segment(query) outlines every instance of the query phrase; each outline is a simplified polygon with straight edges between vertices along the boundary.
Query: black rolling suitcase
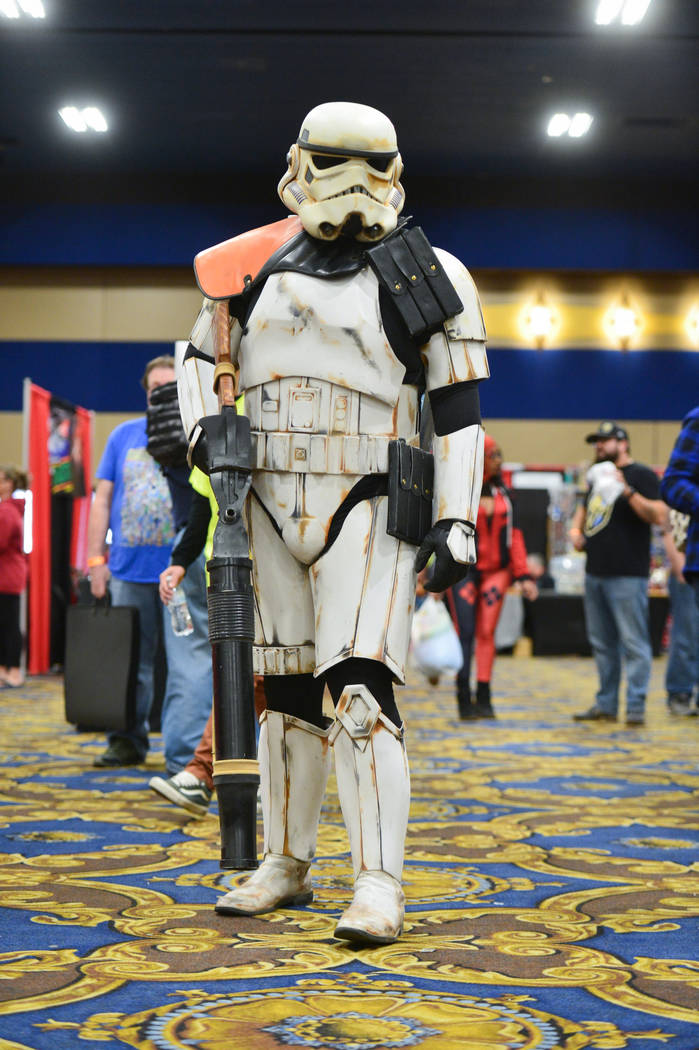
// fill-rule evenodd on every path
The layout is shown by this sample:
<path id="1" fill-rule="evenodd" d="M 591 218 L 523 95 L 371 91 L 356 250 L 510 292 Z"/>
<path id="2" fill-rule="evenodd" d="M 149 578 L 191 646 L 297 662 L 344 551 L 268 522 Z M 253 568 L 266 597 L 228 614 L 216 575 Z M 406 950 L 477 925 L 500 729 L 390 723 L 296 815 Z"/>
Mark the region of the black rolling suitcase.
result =
<path id="1" fill-rule="evenodd" d="M 66 647 L 64 667 L 65 715 L 67 721 L 81 730 L 122 731 L 132 725 L 135 707 L 139 650 L 139 628 L 138 609 L 131 607 L 115 607 L 102 602 L 91 604 L 73 604 L 67 610 Z"/>

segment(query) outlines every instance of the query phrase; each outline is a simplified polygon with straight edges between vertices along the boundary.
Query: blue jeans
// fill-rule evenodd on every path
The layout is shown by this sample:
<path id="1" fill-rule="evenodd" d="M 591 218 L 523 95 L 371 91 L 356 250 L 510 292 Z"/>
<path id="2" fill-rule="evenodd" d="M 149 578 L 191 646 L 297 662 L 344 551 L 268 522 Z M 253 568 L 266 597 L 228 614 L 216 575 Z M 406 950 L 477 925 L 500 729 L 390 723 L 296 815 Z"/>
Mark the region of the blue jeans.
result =
<path id="1" fill-rule="evenodd" d="M 140 583 L 111 578 L 109 587 L 113 606 L 135 606 L 139 612 L 140 644 L 134 721 L 131 727 L 123 732 L 113 732 L 108 734 L 109 743 L 119 738 L 127 739 L 134 745 L 141 761 L 145 758 L 148 748 L 149 716 L 153 699 L 153 666 L 159 638 L 163 628 L 163 607 L 159 596 L 157 583 Z"/>
<path id="2" fill-rule="evenodd" d="M 588 636 L 596 662 L 600 685 L 596 697 L 597 707 L 610 714 L 617 714 L 623 655 L 626 667 L 627 687 L 627 715 L 643 715 L 652 662 L 652 654 L 649 629 L 649 608 L 646 577 L 598 577 L 588 574 L 585 578 L 584 608 Z"/>
<path id="3" fill-rule="evenodd" d="M 699 610 L 692 587 L 688 584 L 677 579 L 674 575 L 670 574 L 668 582 L 672 620 L 669 651 L 665 680 L 666 689 L 668 694 L 686 693 L 691 695 L 699 681 Z"/>
<path id="4" fill-rule="evenodd" d="M 199 742 L 212 708 L 212 657 L 208 634 L 208 618 L 206 596 L 205 559 L 203 553 L 190 565 L 180 585 L 187 601 L 194 629 L 190 635 L 178 636 L 173 633 L 169 610 L 164 611 L 164 637 L 168 668 L 167 687 L 161 718 L 163 743 L 167 773 L 170 777 L 185 768 L 192 757 Z"/>

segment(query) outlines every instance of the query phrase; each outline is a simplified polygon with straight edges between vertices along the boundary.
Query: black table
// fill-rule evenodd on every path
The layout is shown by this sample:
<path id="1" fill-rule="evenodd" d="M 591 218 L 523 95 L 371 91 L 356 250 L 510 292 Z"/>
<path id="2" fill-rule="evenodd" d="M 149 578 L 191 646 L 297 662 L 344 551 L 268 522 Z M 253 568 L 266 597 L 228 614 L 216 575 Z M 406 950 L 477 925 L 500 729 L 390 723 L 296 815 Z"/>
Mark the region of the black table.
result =
<path id="1" fill-rule="evenodd" d="M 527 617 L 532 639 L 532 655 L 592 655 L 586 633 L 582 595 L 565 595 L 543 590 L 535 602 L 529 604 Z M 652 595 L 650 599 L 650 628 L 653 656 L 660 655 L 663 634 L 668 614 L 669 602 L 666 595 Z"/>

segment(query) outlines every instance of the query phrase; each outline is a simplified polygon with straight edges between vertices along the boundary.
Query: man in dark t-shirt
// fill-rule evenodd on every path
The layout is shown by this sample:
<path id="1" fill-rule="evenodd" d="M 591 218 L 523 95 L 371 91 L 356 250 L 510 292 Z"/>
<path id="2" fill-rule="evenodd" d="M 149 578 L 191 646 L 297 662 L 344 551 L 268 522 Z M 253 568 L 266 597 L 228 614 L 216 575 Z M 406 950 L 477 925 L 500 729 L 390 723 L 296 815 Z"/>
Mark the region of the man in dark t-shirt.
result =
<path id="1" fill-rule="evenodd" d="M 626 724 L 642 725 L 645 717 L 645 699 L 651 668 L 652 654 L 649 631 L 647 590 L 650 561 L 651 525 L 665 522 L 667 509 L 659 497 L 659 482 L 654 471 L 631 459 L 628 432 L 613 421 L 604 421 L 585 441 L 595 444 L 596 461 L 588 473 L 589 488 L 584 501 L 576 510 L 569 534 L 576 550 L 586 550 L 585 614 L 588 637 L 595 657 L 600 683 L 594 706 L 574 716 L 576 720 L 616 720 L 623 657 L 626 667 L 627 687 Z"/>

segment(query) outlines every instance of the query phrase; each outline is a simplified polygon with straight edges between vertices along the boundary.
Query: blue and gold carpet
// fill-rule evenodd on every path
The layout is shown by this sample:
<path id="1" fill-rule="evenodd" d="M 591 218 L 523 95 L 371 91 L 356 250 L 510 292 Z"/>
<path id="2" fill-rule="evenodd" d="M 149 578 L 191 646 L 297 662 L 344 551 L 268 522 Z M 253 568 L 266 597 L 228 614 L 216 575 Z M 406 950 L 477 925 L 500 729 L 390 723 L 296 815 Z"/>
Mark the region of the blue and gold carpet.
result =
<path id="1" fill-rule="evenodd" d="M 0 1050 L 124 1050 L 279 1050 L 284 1047 L 341 1050 L 601 1050 L 699 1047 L 699 804 L 699 719 L 673 719 L 664 711 L 661 662 L 656 661 L 646 727 L 572 723 L 572 711 L 589 704 L 595 687 L 594 666 L 586 659 L 499 659 L 495 667 L 497 722 L 459 723 L 450 686 L 431 690 L 414 675 L 398 700 L 407 723 L 413 793 L 405 875 L 408 908 L 405 935 L 392 946 L 358 950 L 332 938 L 335 921 L 349 900 L 350 863 L 333 779 L 329 786 L 314 873 L 316 896 L 312 905 L 248 919 L 216 916 L 213 901 L 240 876 L 219 871 L 215 809 L 205 820 L 194 820 L 147 789 L 147 780 L 161 765 L 156 752 L 146 767 L 111 772 L 90 767 L 104 740 L 64 725 L 60 679 L 33 679 L 23 689 L 0 691 L 0 836 Z"/>

